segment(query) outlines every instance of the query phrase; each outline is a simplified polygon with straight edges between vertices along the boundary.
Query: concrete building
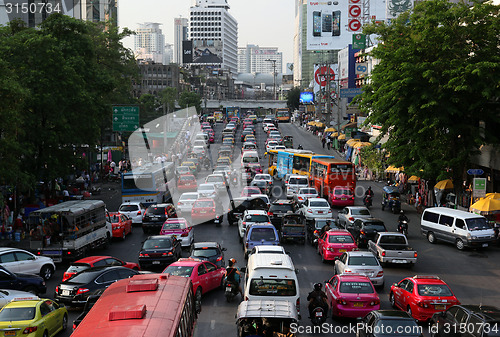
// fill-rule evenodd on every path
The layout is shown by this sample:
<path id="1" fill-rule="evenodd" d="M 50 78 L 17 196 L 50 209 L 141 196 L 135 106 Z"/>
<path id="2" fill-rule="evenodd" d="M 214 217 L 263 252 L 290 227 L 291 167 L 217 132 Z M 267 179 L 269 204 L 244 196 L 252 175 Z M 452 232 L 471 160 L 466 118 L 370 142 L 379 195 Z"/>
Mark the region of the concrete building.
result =
<path id="1" fill-rule="evenodd" d="M 176 63 L 172 60 L 174 60 L 174 45 L 172 44 L 166 43 L 165 45 L 164 52 L 163 61 L 162 63 L 166 65 L 173 63 Z"/>
<path id="2" fill-rule="evenodd" d="M 183 51 L 182 44 L 183 41 L 188 39 L 188 18 L 174 18 L 174 57 L 173 62 L 180 65 L 182 64 Z"/>
<path id="3" fill-rule="evenodd" d="M 5 25 L 14 19 L 20 19 L 26 23 L 28 27 L 35 27 L 42 23 L 47 17 L 56 12 L 70 16 L 77 19 L 95 22 L 108 21 L 118 24 L 118 19 L 117 14 L 118 10 L 117 5 L 117 0 L 102 0 L 98 1 L 86 0 L 73 0 L 69 1 L 57 0 L 31 1 L 21 1 L 30 4 L 44 3 L 47 5 L 41 6 L 37 6 L 37 11 L 28 11 L 24 13 L 20 10 L 10 10 L 7 8 L 8 4 L 17 4 L 21 5 L 20 1 L 0 1 L 0 25 Z"/>
<path id="4" fill-rule="evenodd" d="M 193 64 L 206 64 L 217 65 L 236 74 L 238 65 L 237 56 L 237 52 L 238 26 L 237 22 L 229 12 L 230 8 L 226 0 L 196 0 L 195 5 L 190 8 L 190 15 L 189 24 L 190 38 L 193 42 Z"/>
<path id="5" fill-rule="evenodd" d="M 245 47 L 238 47 L 238 73 L 272 73 L 275 71 L 278 73 L 282 73 L 283 67 L 282 61 L 283 57 L 276 47 L 260 47 L 257 45 L 248 45 Z M 266 61 L 268 60 L 272 60 L 276 62 L 276 69 L 274 70 L 272 61 Z"/>
<path id="6" fill-rule="evenodd" d="M 141 95 L 146 94 L 158 95 L 162 90 L 168 87 L 175 87 L 180 93 L 180 76 L 179 67 L 174 64 L 165 65 L 148 61 L 139 62 L 140 76 L 140 83 L 133 83 L 133 96 L 139 98 Z"/>
<path id="7" fill-rule="evenodd" d="M 165 38 L 160 27 L 160 23 L 149 23 L 139 24 L 139 27 L 136 31 L 136 35 L 134 35 L 134 52 L 137 60 L 150 60 L 156 63 L 164 63 Z"/>

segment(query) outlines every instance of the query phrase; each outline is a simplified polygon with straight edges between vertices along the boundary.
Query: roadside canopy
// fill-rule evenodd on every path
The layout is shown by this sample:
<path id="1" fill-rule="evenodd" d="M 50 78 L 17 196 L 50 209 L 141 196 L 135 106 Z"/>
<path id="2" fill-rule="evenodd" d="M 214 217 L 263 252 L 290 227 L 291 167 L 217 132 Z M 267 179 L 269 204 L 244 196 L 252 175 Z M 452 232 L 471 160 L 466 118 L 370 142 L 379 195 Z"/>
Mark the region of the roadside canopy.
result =
<path id="1" fill-rule="evenodd" d="M 446 179 L 439 182 L 434 186 L 434 189 L 441 190 L 446 190 L 453 189 L 454 187 L 453 183 L 450 179 Z"/>
<path id="2" fill-rule="evenodd" d="M 385 171 L 385 172 L 390 173 L 397 173 L 401 171 L 404 171 L 404 167 L 397 168 L 397 167 L 391 165 L 391 166 L 388 167 Z"/>
<path id="3" fill-rule="evenodd" d="M 338 132 L 332 132 L 330 135 L 331 139 L 332 138 L 338 137 Z"/>
<path id="4" fill-rule="evenodd" d="M 492 193 L 488 193 L 486 194 L 485 199 L 499 199 L 500 201 L 500 193 L 496 192 Z"/>
<path id="5" fill-rule="evenodd" d="M 489 199 L 483 198 L 472 205 L 470 209 L 473 212 L 477 212 L 483 215 L 487 215 L 496 212 L 500 211 L 500 200 L 498 199 Z"/>
<path id="6" fill-rule="evenodd" d="M 347 140 L 346 144 L 349 146 L 353 146 L 353 144 L 358 142 L 359 141 L 354 139 L 350 139 L 348 140 Z"/>
<path id="7" fill-rule="evenodd" d="M 335 128 L 331 127 L 328 128 L 323 131 L 328 132 L 333 132 L 337 131 Z"/>
<path id="8" fill-rule="evenodd" d="M 357 142 L 352 145 L 355 148 L 359 148 L 372 145 L 370 142 Z"/>
<path id="9" fill-rule="evenodd" d="M 307 123 L 307 125 L 314 126 L 316 122 L 315 121 L 311 121 Z"/>
<path id="10" fill-rule="evenodd" d="M 338 136 L 338 140 L 345 140 L 345 134 L 341 134 Z"/>
<path id="11" fill-rule="evenodd" d="M 417 183 L 420 179 L 420 178 L 414 175 L 412 176 L 408 179 L 409 184 L 410 183 Z"/>

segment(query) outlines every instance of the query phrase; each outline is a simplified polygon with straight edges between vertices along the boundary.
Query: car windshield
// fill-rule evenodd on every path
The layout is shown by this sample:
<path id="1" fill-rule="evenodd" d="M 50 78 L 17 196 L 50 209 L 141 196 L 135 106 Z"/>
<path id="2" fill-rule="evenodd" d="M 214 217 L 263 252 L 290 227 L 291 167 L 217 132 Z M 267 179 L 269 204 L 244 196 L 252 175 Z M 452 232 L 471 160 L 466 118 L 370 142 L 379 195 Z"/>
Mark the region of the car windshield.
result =
<path id="1" fill-rule="evenodd" d="M 214 186 L 212 185 L 200 185 L 198 189 L 202 191 L 212 191 L 214 190 Z"/>
<path id="2" fill-rule="evenodd" d="M 251 231 L 250 237 L 250 241 L 275 241 L 276 239 L 275 231 L 271 228 L 253 228 Z"/>
<path id="3" fill-rule="evenodd" d="M 214 203 L 212 201 L 206 200 L 208 201 L 198 201 L 194 204 L 194 208 L 207 208 L 214 207 Z"/>
<path id="4" fill-rule="evenodd" d="M 248 156 L 249 157 L 245 157 L 241 160 L 245 163 L 257 163 L 259 162 L 259 158 L 258 157 Z"/>
<path id="5" fill-rule="evenodd" d="M 192 176 L 181 176 L 180 179 L 182 181 L 193 181 L 196 179 Z"/>
<path id="6" fill-rule="evenodd" d="M 353 239 L 351 236 L 347 235 L 330 235 L 328 241 L 329 243 L 346 244 L 354 243 Z"/>
<path id="7" fill-rule="evenodd" d="M 293 177 L 289 179 L 289 184 L 306 185 L 308 184 L 308 179 L 306 178 L 299 178 Z"/>
<path id="8" fill-rule="evenodd" d="M 177 222 L 175 223 L 164 223 L 162 228 L 163 230 L 180 229 L 185 229 L 187 228 L 186 223 L 181 222 Z"/>
<path id="9" fill-rule="evenodd" d="M 11 321 L 19 321 L 32 320 L 35 318 L 36 308 L 34 307 L 16 307 L 14 308 L 4 308 L 0 313 L 0 321 L 6 322 Z M 8 336 L 7 331 L 4 335 Z"/>
<path id="10" fill-rule="evenodd" d="M 260 278 L 258 279 L 252 279 L 250 282 L 250 287 L 249 294 L 256 296 L 296 296 L 297 292 L 295 281 L 292 279 L 264 279 Z"/>
<path id="11" fill-rule="evenodd" d="M 246 220 L 246 221 L 253 222 L 268 222 L 269 220 L 268 216 L 266 215 L 257 215 L 253 214 L 255 215 L 250 215 L 250 220 Z"/>
<path id="12" fill-rule="evenodd" d="M 136 211 L 140 208 L 136 205 L 122 205 L 119 207 L 119 211 L 129 212 L 132 211 Z"/>
<path id="13" fill-rule="evenodd" d="M 194 257 L 201 257 L 206 258 L 213 257 L 219 255 L 218 249 L 214 248 L 202 247 L 204 248 L 198 248 L 193 250 L 192 255 Z"/>
<path id="14" fill-rule="evenodd" d="M 189 277 L 190 277 L 194 267 L 190 266 L 175 266 L 169 265 L 163 272 L 163 273 L 167 273 L 174 276 Z"/>
<path id="15" fill-rule="evenodd" d="M 418 294 L 421 296 L 453 296 L 452 292 L 451 291 L 447 285 L 443 284 L 419 284 L 417 288 L 418 290 Z"/>
<path id="16" fill-rule="evenodd" d="M 369 223 L 365 224 L 365 229 L 369 230 L 373 230 L 379 232 L 385 232 L 386 230 L 385 226 L 381 223 Z"/>
<path id="17" fill-rule="evenodd" d="M 373 256 L 350 256 L 349 258 L 348 265 L 353 266 L 378 266 L 378 264 L 377 259 Z"/>
<path id="18" fill-rule="evenodd" d="M 348 293 L 352 294 L 361 293 L 373 293 L 374 291 L 372 286 L 371 283 L 367 282 L 341 282 L 339 291 L 341 292 L 339 293 Z"/>
<path id="19" fill-rule="evenodd" d="M 466 219 L 465 221 L 469 230 L 474 231 L 480 230 L 484 230 L 491 229 L 491 228 L 486 221 L 486 218 L 473 218 L 471 219 Z"/>
<path id="20" fill-rule="evenodd" d="M 188 200 L 195 200 L 199 197 L 198 196 L 197 194 L 182 194 L 180 198 L 178 199 L 183 201 Z"/>
<path id="21" fill-rule="evenodd" d="M 181 166 L 177 168 L 177 172 L 181 173 L 184 172 L 188 172 L 190 171 L 189 167 L 185 166 Z"/>
<path id="22" fill-rule="evenodd" d="M 67 281 L 69 281 L 73 283 L 86 284 L 94 280 L 99 274 L 98 272 L 87 269 L 75 275 Z"/>
<path id="23" fill-rule="evenodd" d="M 170 239 L 169 238 L 165 238 L 163 239 L 150 239 L 144 242 L 143 249 L 153 249 L 158 248 L 167 249 L 172 248 L 172 243 Z"/>
<path id="24" fill-rule="evenodd" d="M 397 336 L 421 336 L 422 328 L 415 323 L 412 319 L 380 319 L 376 324 L 374 330 L 377 331 L 381 331 L 380 335 L 387 335 L 394 336 L 394 331 L 398 331 Z"/>
<path id="25" fill-rule="evenodd" d="M 324 201 L 311 201 L 309 205 L 311 207 L 324 207 L 329 208 L 329 206 L 328 202 Z"/>
<path id="26" fill-rule="evenodd" d="M 351 209 L 351 214 L 354 215 L 370 215 L 370 211 L 369 213 L 368 209 Z"/>
<path id="27" fill-rule="evenodd" d="M 334 192 L 335 195 L 353 195 L 353 192 L 351 190 L 347 189 L 335 189 Z"/>
<path id="28" fill-rule="evenodd" d="M 224 178 L 220 176 L 210 176 L 207 178 L 207 182 L 223 182 L 224 180 Z"/>
<path id="29" fill-rule="evenodd" d="M 271 180 L 271 177 L 267 175 L 256 174 L 254 179 L 257 180 Z"/>
<path id="30" fill-rule="evenodd" d="M 153 214 L 154 215 L 164 215 L 165 213 L 165 208 L 163 207 L 152 207 L 148 208 L 146 213 L 149 215 Z"/>
<path id="31" fill-rule="evenodd" d="M 316 221 L 315 224 L 315 229 L 320 229 L 324 227 L 327 223 L 327 220 L 319 220 L 321 221 Z"/>
<path id="32" fill-rule="evenodd" d="M 270 212 L 280 212 L 285 213 L 289 211 L 292 211 L 293 213 L 293 206 L 288 204 L 289 205 L 282 204 L 284 205 L 272 205 L 270 209 Z"/>
<path id="33" fill-rule="evenodd" d="M 75 263 L 70 266 L 67 271 L 69 273 L 77 273 L 79 272 L 87 269 L 91 267 L 87 264 L 81 264 Z"/>
<path id="34" fill-rule="evenodd" d="M 299 194 L 317 194 L 317 191 L 315 189 L 311 188 L 303 188 L 299 190 Z"/>

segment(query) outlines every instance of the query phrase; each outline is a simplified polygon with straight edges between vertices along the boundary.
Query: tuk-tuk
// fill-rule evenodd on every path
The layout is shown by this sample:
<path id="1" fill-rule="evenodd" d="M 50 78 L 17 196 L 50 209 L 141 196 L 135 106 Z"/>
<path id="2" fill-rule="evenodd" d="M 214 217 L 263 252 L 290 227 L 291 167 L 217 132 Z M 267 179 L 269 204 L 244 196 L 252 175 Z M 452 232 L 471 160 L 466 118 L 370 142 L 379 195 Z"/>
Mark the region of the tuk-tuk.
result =
<path id="1" fill-rule="evenodd" d="M 283 145 L 287 148 L 293 148 L 293 136 L 284 136 L 283 141 Z"/>
<path id="2" fill-rule="evenodd" d="M 296 336 L 296 334 L 290 332 L 290 327 L 292 323 L 298 323 L 298 316 L 295 304 L 288 301 L 270 300 L 265 301 L 260 300 L 241 301 L 236 315 L 237 337 L 256 336 Z"/>
<path id="3" fill-rule="evenodd" d="M 382 209 L 383 211 L 386 207 L 387 208 L 393 212 L 395 214 L 400 212 L 401 208 L 400 194 L 397 186 L 384 186 L 383 188 L 383 192 Z"/>
<path id="4" fill-rule="evenodd" d="M 216 121 L 215 117 L 213 116 L 208 116 L 207 118 L 207 122 L 208 122 L 213 126 L 215 125 Z"/>
<path id="5" fill-rule="evenodd" d="M 305 217 L 301 214 L 297 214 L 290 212 L 283 216 L 282 221 L 280 232 L 280 242 L 282 243 L 287 240 L 298 241 L 305 245 L 306 237 Z"/>

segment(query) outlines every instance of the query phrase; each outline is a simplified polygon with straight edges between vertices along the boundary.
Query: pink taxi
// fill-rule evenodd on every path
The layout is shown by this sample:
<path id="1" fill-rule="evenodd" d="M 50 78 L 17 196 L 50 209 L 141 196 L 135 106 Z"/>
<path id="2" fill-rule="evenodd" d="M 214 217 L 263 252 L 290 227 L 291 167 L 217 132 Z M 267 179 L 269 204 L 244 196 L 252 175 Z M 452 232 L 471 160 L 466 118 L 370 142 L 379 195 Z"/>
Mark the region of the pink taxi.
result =
<path id="1" fill-rule="evenodd" d="M 322 262 L 331 261 L 340 256 L 344 253 L 358 248 L 354 241 L 353 237 L 349 231 L 341 229 L 336 229 L 325 232 L 318 239 L 318 243 L 317 247 L 319 255 L 321 256 Z"/>
<path id="2" fill-rule="evenodd" d="M 175 235 L 177 239 L 181 241 L 181 246 L 184 248 L 189 247 L 193 244 L 194 240 L 194 234 L 193 227 L 189 225 L 189 224 L 185 218 L 170 218 L 165 221 L 160 231 L 160 235 Z"/>
<path id="3" fill-rule="evenodd" d="M 342 207 L 349 206 L 353 206 L 354 204 L 354 193 L 352 189 L 345 187 L 340 186 L 336 186 L 330 194 L 329 197 L 330 204 L 333 206 L 338 206 Z"/>

